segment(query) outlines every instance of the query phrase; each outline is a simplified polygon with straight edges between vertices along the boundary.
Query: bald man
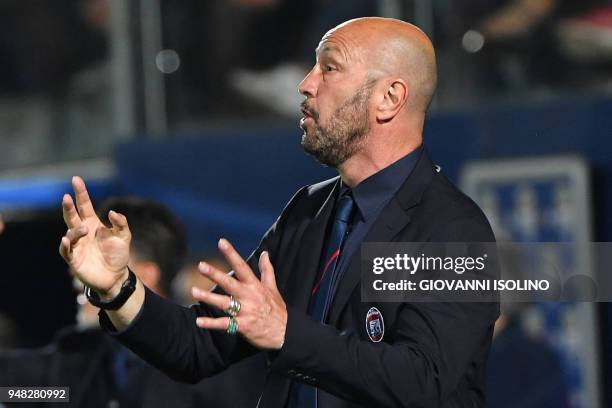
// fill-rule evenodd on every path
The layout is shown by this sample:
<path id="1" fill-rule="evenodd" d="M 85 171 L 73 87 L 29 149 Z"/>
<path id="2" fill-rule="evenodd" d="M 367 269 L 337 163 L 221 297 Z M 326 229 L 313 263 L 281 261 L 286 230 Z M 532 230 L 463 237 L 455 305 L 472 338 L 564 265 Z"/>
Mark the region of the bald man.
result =
<path id="1" fill-rule="evenodd" d="M 76 176 L 73 180 L 76 202 L 67 194 L 63 200 L 64 218 L 69 229 L 60 246 L 60 252 L 78 276 L 92 290 L 94 303 L 101 304 L 100 324 L 111 335 L 175 379 L 195 383 L 252 354 L 262 352 L 267 356 L 266 384 L 258 407 L 481 407 L 485 405 L 484 386 L 485 365 L 498 309 L 497 303 L 373 303 L 360 301 L 360 247 L 362 242 L 494 242 L 490 226 L 480 209 L 445 178 L 423 147 L 423 122 L 436 85 L 435 55 L 429 39 L 417 27 L 394 19 L 364 18 L 346 22 L 325 34 L 316 51 L 317 63 L 298 87 L 303 97 L 302 144 L 306 152 L 325 165 L 336 167 L 340 176 L 299 189 L 246 262 L 226 239 L 219 240 L 219 249 L 234 270 L 228 275 L 201 261 L 199 271 L 218 285 L 212 293 L 194 287 L 193 296 L 200 301 L 189 309 L 170 304 L 143 285 L 127 269 L 130 236 L 127 218 L 113 211 L 108 216 L 114 226 L 109 229 L 100 224 L 91 205 L 84 182 Z M 243 384 L 229 384 L 239 392 Z"/>

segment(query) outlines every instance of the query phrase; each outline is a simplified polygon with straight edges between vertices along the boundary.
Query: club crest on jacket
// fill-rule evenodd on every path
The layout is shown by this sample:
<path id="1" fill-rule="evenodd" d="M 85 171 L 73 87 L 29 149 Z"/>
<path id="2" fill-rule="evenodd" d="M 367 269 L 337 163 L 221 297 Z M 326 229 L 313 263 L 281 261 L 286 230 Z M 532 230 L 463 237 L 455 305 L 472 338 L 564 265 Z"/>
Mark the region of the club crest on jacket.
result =
<path id="1" fill-rule="evenodd" d="M 381 312 L 375 307 L 371 307 L 368 311 L 366 315 L 366 331 L 369 337 L 372 342 L 379 342 L 383 339 L 384 335 L 384 320 Z"/>

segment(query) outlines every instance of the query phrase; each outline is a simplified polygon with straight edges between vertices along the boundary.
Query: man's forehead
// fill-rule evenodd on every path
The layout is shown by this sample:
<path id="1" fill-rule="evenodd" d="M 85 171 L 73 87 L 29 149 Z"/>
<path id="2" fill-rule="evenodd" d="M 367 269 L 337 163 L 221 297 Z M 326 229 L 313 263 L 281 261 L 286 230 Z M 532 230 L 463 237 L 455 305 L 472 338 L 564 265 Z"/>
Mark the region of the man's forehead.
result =
<path id="1" fill-rule="evenodd" d="M 338 30 L 334 31 L 336 32 L 326 34 L 323 38 L 316 49 L 316 56 L 318 57 L 324 54 L 331 55 L 337 55 L 346 60 L 352 59 L 360 46 L 355 42 L 353 38 Z"/>
<path id="2" fill-rule="evenodd" d="M 360 59 L 362 54 L 367 53 L 372 43 L 360 25 L 349 22 L 336 27 L 326 33 L 321 40 L 316 50 L 317 57 L 325 53 L 338 53 L 342 58 L 347 60 Z M 368 33 L 370 37 L 373 35 Z"/>

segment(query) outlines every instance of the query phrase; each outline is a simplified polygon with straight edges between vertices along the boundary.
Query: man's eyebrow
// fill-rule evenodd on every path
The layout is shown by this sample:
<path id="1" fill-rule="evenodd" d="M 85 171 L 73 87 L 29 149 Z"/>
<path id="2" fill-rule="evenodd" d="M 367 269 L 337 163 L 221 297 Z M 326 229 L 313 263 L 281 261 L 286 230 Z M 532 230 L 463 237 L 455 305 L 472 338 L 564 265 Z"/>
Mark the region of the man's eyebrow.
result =
<path id="1" fill-rule="evenodd" d="M 323 53 L 328 53 L 332 52 L 341 54 L 340 50 L 337 46 L 333 45 L 325 44 L 317 47 L 315 51 L 317 56 Z"/>

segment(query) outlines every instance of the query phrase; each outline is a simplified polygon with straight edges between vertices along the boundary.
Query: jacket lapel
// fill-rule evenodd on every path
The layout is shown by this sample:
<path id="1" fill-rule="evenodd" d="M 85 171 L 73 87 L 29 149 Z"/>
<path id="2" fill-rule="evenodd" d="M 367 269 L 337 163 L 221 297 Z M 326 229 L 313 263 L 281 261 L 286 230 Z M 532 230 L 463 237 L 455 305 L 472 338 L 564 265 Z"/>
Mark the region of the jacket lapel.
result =
<path id="1" fill-rule="evenodd" d="M 426 150 L 424 150 L 413 170 L 396 194 L 383 209 L 362 242 L 390 242 L 402 230 L 409 224 L 413 208 L 419 204 L 423 193 L 430 183 L 435 172 L 433 164 Z M 361 251 L 359 250 L 352 256 L 349 266 L 341 280 L 331 306 L 329 317 L 329 324 L 335 324 L 353 292 L 359 284 L 361 279 Z"/>
<path id="2" fill-rule="evenodd" d="M 306 311 L 311 293 L 310 289 L 313 285 L 316 277 L 322 251 L 326 234 L 325 234 L 334 205 L 336 193 L 339 187 L 339 176 L 326 199 L 306 229 L 299 242 L 294 243 L 300 246 L 300 250 L 297 256 L 293 274 L 287 283 L 287 302 L 300 310 Z"/>
<path id="3" fill-rule="evenodd" d="M 295 243 L 300 249 L 293 265 L 293 271 L 286 285 L 286 293 L 283 297 L 287 303 L 300 310 L 306 312 L 311 292 L 319 265 L 322 249 L 324 244 L 326 228 L 334 206 L 336 193 L 339 187 L 340 181 L 339 176 L 328 195 L 301 237 L 297 238 L 301 241 Z M 280 408 L 285 406 L 291 383 L 289 379 L 274 372 L 269 372 L 265 388 L 258 403 L 257 407 L 276 407 Z"/>

